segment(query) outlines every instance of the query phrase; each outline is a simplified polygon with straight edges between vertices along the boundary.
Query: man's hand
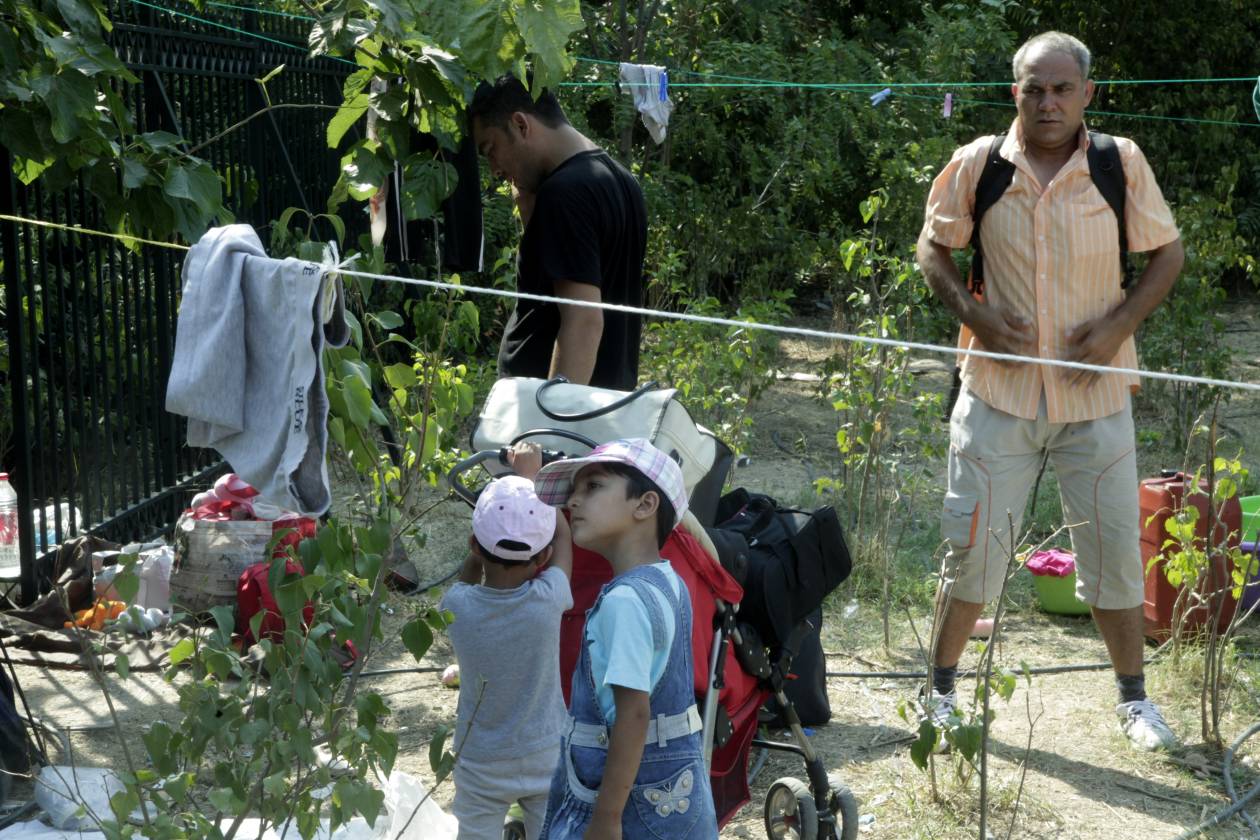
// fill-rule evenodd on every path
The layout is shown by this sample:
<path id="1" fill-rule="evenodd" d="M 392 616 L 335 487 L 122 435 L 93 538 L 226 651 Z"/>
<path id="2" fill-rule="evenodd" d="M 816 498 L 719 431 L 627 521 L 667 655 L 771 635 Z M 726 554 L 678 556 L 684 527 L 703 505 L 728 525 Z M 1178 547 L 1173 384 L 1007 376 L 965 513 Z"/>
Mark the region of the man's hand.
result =
<path id="1" fill-rule="evenodd" d="M 978 302 L 969 312 L 966 322 L 986 351 L 1018 355 L 1036 355 L 1036 331 L 1029 320 L 1004 309 Z M 999 364 L 1014 366 L 1023 363 L 993 360 Z"/>
<path id="2" fill-rule="evenodd" d="M 1064 360 L 1097 365 L 1109 365 L 1118 353 L 1123 343 L 1131 334 L 1112 313 L 1085 322 L 1066 332 L 1067 349 Z M 1069 385 L 1076 387 L 1089 387 L 1095 384 L 1102 375 L 1098 372 L 1072 369 L 1062 369 L 1061 373 Z"/>
<path id="3" fill-rule="evenodd" d="M 521 218 L 523 225 L 527 226 L 532 215 L 537 194 L 519 189 L 514 183 L 511 187 L 512 196 Z"/>
<path id="4" fill-rule="evenodd" d="M 968 290 L 966 284 L 950 256 L 950 248 L 932 240 L 925 226 L 917 244 L 916 257 L 923 273 L 934 294 L 972 331 L 984 349 L 991 352 L 1021 355 L 1035 355 L 1037 333 L 1032 324 L 1026 319 L 1004 309 L 976 299 Z M 1019 363 L 999 362 L 1010 365 Z"/>

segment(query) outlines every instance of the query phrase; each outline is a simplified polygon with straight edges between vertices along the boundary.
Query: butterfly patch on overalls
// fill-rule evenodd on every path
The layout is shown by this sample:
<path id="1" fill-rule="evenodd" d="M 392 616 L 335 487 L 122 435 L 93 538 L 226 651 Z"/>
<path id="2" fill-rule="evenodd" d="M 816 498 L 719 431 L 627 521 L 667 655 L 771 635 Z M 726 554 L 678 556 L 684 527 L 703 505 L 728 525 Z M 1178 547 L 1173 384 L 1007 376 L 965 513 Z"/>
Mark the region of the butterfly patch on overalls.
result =
<path id="1" fill-rule="evenodd" d="M 694 778 L 693 773 L 689 768 L 681 774 L 672 786 L 650 787 L 642 791 L 643 798 L 653 807 L 659 816 L 666 817 L 673 813 L 685 814 L 691 806 L 691 796 L 694 786 Z"/>

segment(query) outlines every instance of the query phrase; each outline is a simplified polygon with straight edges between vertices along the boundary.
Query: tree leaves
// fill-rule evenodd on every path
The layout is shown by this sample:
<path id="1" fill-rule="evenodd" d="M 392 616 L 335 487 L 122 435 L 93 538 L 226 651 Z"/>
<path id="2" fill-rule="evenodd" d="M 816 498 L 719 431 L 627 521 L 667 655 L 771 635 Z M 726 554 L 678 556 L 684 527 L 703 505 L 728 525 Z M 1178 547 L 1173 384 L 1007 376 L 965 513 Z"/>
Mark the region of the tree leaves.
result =
<path id="1" fill-rule="evenodd" d="M 583 26 L 579 2 L 575 0 L 525 0 L 513 4 L 514 18 L 525 43 L 525 48 L 533 57 L 533 84 L 535 93 L 544 88 L 555 89 L 556 84 L 564 79 L 572 68 L 573 60 L 565 50 L 571 34 Z"/>
<path id="2" fill-rule="evenodd" d="M 384 182 L 392 168 L 389 161 L 377 153 L 381 144 L 371 140 L 361 140 L 352 146 L 350 150 L 342 159 L 342 179 L 345 183 L 349 196 L 359 200 L 364 200 L 374 195 Z"/>
<path id="3" fill-rule="evenodd" d="M 450 164 L 422 155 L 416 155 L 409 158 L 404 168 L 404 179 L 401 200 L 404 216 L 408 221 L 431 218 L 438 212 L 443 201 L 453 193 L 458 180 L 458 174 Z"/>
<path id="4" fill-rule="evenodd" d="M 5 0 L 0 29 L 0 139 L 13 155 L 13 172 L 26 184 L 40 180 L 52 191 L 68 186 L 76 178 L 104 205 L 111 228 L 164 239 L 174 232 L 194 241 L 215 217 L 225 218 L 218 176 L 207 163 L 182 153 L 180 137 L 169 143 L 155 135 L 135 135 L 135 122 L 120 90 L 139 81 L 102 37 L 111 27 L 103 5 L 97 0 L 58 0 L 37 4 L 23 4 Z"/>
<path id="5" fill-rule="evenodd" d="M 163 194 L 172 200 L 170 204 L 176 219 L 176 228 L 187 241 L 195 242 L 205 230 L 214 216 L 224 212 L 221 201 L 221 182 L 209 165 L 200 161 L 189 163 L 170 162 L 163 183 Z"/>
<path id="6" fill-rule="evenodd" d="M 929 719 L 925 719 L 920 722 L 918 730 L 918 738 L 910 745 L 910 755 L 913 762 L 919 769 L 925 770 L 932 751 L 940 734 Z"/>
<path id="7" fill-rule="evenodd" d="M 421 616 L 416 616 L 405 624 L 401 632 L 401 638 L 406 648 L 417 661 L 421 660 L 432 644 L 433 638 L 432 630 Z"/>
<path id="8" fill-rule="evenodd" d="M 511 3 L 498 0 L 483 2 L 473 1 L 465 4 L 464 33 L 460 39 L 460 55 L 466 65 L 474 74 L 486 79 L 493 79 L 507 72 L 515 72 L 520 76 L 524 57 L 523 44 L 518 31 L 514 30 L 510 9 Z"/>
<path id="9" fill-rule="evenodd" d="M 93 4 L 84 0 L 57 0 L 56 5 L 63 18 L 72 30 L 76 32 L 96 33 L 103 26 L 107 29 L 112 28 L 107 17 L 102 14 Z"/>
<path id="10" fill-rule="evenodd" d="M 361 118 L 365 115 L 369 106 L 369 96 L 364 93 L 359 93 L 343 102 L 328 124 L 326 131 L 326 140 L 329 148 L 338 148 L 346 132 Z"/>

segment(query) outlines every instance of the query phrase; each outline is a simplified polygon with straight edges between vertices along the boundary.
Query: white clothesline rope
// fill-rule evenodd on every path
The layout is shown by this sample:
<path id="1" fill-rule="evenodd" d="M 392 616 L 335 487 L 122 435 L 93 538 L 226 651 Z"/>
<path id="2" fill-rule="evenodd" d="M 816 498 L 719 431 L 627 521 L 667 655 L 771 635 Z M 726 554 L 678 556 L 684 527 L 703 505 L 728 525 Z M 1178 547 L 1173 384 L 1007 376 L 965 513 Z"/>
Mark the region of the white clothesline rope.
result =
<path id="1" fill-rule="evenodd" d="M 836 332 L 658 310 L 611 303 L 586 301 L 507 290 L 396 276 L 354 270 L 340 266 L 322 265 L 323 274 L 337 274 L 446 290 L 591 308 L 623 313 L 739 328 L 763 330 L 780 334 L 908 349 L 945 355 L 965 355 L 991 359 L 1110 374 L 1132 374 L 1143 378 L 1248 391 L 1260 391 L 1260 384 L 1133 368 L 1124 368 L 979 350 Z"/>
<path id="2" fill-rule="evenodd" d="M 1101 373 L 1132 374 L 1143 378 L 1248 391 L 1260 391 L 1260 384 L 1132 368 L 1124 368 L 939 345 L 730 319 L 671 312 L 600 302 L 592 302 L 482 287 L 359 271 L 348 268 L 358 257 L 353 255 L 340 261 L 335 245 L 331 243 L 323 262 L 310 262 L 319 269 L 320 275 L 339 274 L 446 290 L 593 308 L 609 311 L 732 327 L 762 330 L 782 334 L 916 350 L 945 355 L 963 355 Z M 4 214 L 0 214 L 0 220 L 65 230 L 73 233 L 106 237 L 154 246 L 187 251 L 189 246 L 176 243 L 148 240 L 137 237 L 93 230 L 52 222 Z"/>

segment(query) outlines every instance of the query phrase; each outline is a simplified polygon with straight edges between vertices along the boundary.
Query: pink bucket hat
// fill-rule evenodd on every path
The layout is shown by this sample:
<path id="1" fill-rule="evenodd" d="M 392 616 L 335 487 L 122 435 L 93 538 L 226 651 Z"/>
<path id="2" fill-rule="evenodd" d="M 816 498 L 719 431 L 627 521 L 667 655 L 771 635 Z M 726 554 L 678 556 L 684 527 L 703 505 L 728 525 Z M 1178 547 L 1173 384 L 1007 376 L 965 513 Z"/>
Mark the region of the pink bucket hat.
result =
<path id="1" fill-rule="evenodd" d="M 535 478 L 535 490 L 539 498 L 549 504 L 564 504 L 571 492 L 574 477 L 585 465 L 599 463 L 621 463 L 635 468 L 653 483 L 674 508 L 676 526 L 689 506 L 681 468 L 674 460 L 643 438 L 617 440 L 597 446 L 585 457 L 555 461 L 543 467 Z"/>
<path id="2" fill-rule="evenodd" d="M 551 543 L 555 533 L 557 510 L 543 502 L 536 493 L 533 482 L 520 476 L 508 475 L 497 479 L 484 488 L 478 498 L 473 514 L 473 533 L 480 545 L 499 559 L 515 561 L 527 561 Z M 504 539 L 523 544 L 527 548 L 506 548 L 499 545 Z"/>

